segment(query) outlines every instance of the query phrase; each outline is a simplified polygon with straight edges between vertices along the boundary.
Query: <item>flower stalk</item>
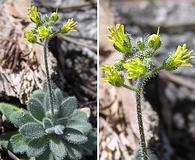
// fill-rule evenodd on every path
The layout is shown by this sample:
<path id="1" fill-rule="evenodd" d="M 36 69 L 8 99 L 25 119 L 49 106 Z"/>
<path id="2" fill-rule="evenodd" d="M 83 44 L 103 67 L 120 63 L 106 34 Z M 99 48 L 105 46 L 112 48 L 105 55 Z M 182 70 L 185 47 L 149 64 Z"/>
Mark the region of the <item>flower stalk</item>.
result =
<path id="1" fill-rule="evenodd" d="M 44 45 L 43 49 L 44 47 L 44 58 L 45 66 L 46 76 L 48 89 L 49 101 L 51 111 L 52 115 L 52 117 L 54 117 L 54 113 L 53 98 L 51 86 L 50 79 L 50 77 L 48 63 L 47 57 L 48 55 L 48 45 L 49 39 L 48 37 L 45 41 Z"/>
<path id="2" fill-rule="evenodd" d="M 138 127 L 139 129 L 140 139 L 141 153 L 143 160 L 148 160 L 148 156 L 147 151 L 145 139 L 144 129 L 142 115 L 141 100 L 142 88 L 144 80 L 145 79 L 141 78 L 139 79 L 138 80 L 137 85 L 136 89 L 137 87 L 136 96 L 136 106 L 137 112 L 136 110 L 137 116 Z"/>

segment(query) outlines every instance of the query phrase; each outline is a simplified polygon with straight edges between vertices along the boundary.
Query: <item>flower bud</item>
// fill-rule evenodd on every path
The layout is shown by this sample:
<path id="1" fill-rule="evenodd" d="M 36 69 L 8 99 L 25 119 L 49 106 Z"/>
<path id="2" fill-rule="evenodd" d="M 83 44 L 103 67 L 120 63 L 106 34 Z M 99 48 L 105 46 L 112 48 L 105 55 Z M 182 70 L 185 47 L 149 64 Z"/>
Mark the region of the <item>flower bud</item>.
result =
<path id="1" fill-rule="evenodd" d="M 44 20 L 45 22 L 49 22 L 49 16 L 47 15 L 45 15 Z"/>
<path id="2" fill-rule="evenodd" d="M 114 65 L 116 69 L 116 70 L 121 71 L 124 69 L 123 65 L 124 61 L 122 60 L 116 60 L 114 64 Z"/>
<path id="3" fill-rule="evenodd" d="M 147 41 L 147 45 L 148 47 L 153 49 L 156 50 L 160 47 L 161 44 L 159 32 L 160 31 L 160 27 L 158 27 L 157 34 L 153 34 L 148 37 Z"/>
<path id="4" fill-rule="evenodd" d="M 137 49 L 140 49 L 138 50 L 143 51 L 145 47 L 145 44 L 142 38 L 141 39 L 137 41 Z"/>
<path id="5" fill-rule="evenodd" d="M 50 16 L 50 20 L 54 21 L 55 23 L 59 18 L 59 17 L 57 13 L 58 12 L 53 12 Z"/>

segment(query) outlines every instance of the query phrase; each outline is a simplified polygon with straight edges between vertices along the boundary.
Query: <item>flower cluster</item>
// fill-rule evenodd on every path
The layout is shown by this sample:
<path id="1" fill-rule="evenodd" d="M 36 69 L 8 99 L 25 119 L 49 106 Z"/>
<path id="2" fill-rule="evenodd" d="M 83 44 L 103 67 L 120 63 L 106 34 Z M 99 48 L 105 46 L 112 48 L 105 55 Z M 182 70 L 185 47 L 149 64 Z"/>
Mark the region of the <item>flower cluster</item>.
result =
<path id="1" fill-rule="evenodd" d="M 50 14 L 50 16 L 46 15 L 44 16 L 38 11 L 37 7 L 33 6 L 30 6 L 32 7 L 28 9 L 28 15 L 32 22 L 36 23 L 36 27 L 29 29 L 24 30 L 24 38 L 28 41 L 32 43 L 39 43 L 43 41 L 46 38 L 52 37 L 58 33 L 65 33 L 72 32 L 76 31 L 77 27 L 77 23 L 73 20 L 73 18 L 67 20 L 67 22 L 60 27 L 60 29 L 55 28 L 55 25 L 58 20 L 59 20 L 59 16 L 57 12 L 57 11 Z"/>
<path id="2" fill-rule="evenodd" d="M 116 24 L 116 26 L 110 26 L 108 29 L 109 33 L 108 38 L 112 42 L 115 49 L 119 52 L 125 54 L 124 59 L 118 60 L 113 64 L 103 65 L 102 68 L 106 75 L 102 80 L 108 82 L 113 85 L 119 87 L 124 85 L 124 76 L 128 79 L 138 78 L 142 78 L 144 79 L 150 76 L 163 69 L 169 71 L 181 66 L 185 66 L 192 67 L 192 64 L 188 60 L 195 58 L 193 55 L 191 57 L 192 51 L 188 52 L 187 46 L 185 43 L 183 46 L 179 45 L 174 53 L 173 51 L 164 61 L 162 65 L 158 67 L 153 64 L 152 58 L 157 49 L 161 46 L 160 32 L 160 28 L 158 28 L 157 33 L 148 36 L 148 37 L 137 40 L 135 44 L 131 43 L 131 37 L 125 33 L 123 24 Z"/>

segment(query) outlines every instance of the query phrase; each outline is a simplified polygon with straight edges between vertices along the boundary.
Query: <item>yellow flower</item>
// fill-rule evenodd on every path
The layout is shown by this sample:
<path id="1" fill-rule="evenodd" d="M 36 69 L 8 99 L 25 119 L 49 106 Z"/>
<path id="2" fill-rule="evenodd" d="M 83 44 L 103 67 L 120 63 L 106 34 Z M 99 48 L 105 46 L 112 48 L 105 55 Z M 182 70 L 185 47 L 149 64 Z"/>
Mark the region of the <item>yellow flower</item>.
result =
<path id="1" fill-rule="evenodd" d="M 36 36 L 35 36 L 31 30 L 24 30 L 24 39 L 25 39 L 30 42 L 33 43 L 35 43 L 37 40 Z"/>
<path id="2" fill-rule="evenodd" d="M 114 26 L 110 26 L 108 29 L 110 33 L 108 36 L 107 36 L 110 41 L 113 42 L 113 45 L 116 50 L 122 53 L 128 53 L 131 49 L 131 42 L 129 37 L 127 37 L 129 36 L 125 34 L 124 29 L 124 25 L 122 24 L 116 24 L 115 28 Z"/>
<path id="3" fill-rule="evenodd" d="M 41 24 L 42 23 L 41 16 L 41 15 L 38 11 L 37 7 L 33 6 L 32 5 L 30 9 L 28 9 L 28 15 L 33 22 L 37 24 Z"/>
<path id="4" fill-rule="evenodd" d="M 43 39 L 49 36 L 50 34 L 49 30 L 46 26 L 42 26 L 40 27 L 36 30 L 36 31 L 41 39 Z"/>
<path id="5" fill-rule="evenodd" d="M 191 55 L 193 51 L 187 52 L 188 51 L 187 46 L 185 43 L 183 46 L 179 45 L 178 46 L 176 50 L 176 51 L 171 54 L 170 55 L 164 62 L 164 68 L 168 70 L 171 70 L 176 68 L 180 66 L 185 66 L 190 67 L 194 66 L 190 63 L 189 64 L 189 60 L 195 58 L 194 56 L 191 56 Z"/>
<path id="6" fill-rule="evenodd" d="M 63 33 L 72 32 L 76 31 L 77 24 L 78 23 L 74 21 L 72 17 L 71 19 L 67 19 L 69 20 L 61 27 L 61 32 Z"/>
<path id="7" fill-rule="evenodd" d="M 144 65 L 142 61 L 141 62 L 140 58 L 136 58 L 134 59 L 130 60 L 132 61 L 128 61 L 128 62 L 123 64 L 123 66 L 126 70 L 127 69 L 128 74 L 127 78 L 130 79 L 136 78 L 144 74 L 147 70 L 147 69 Z"/>
<path id="8" fill-rule="evenodd" d="M 119 87 L 123 85 L 124 83 L 124 78 L 122 74 L 118 71 L 116 70 L 114 65 L 113 64 L 109 64 L 107 65 L 102 65 L 102 70 L 105 72 L 106 76 L 107 77 L 103 77 L 102 80 L 110 83 L 111 85 Z"/>
<path id="9" fill-rule="evenodd" d="M 160 47 L 161 44 L 159 32 L 160 32 L 160 27 L 158 27 L 157 34 L 153 34 L 148 37 L 147 41 L 147 45 L 148 47 L 153 49 L 156 50 Z"/>

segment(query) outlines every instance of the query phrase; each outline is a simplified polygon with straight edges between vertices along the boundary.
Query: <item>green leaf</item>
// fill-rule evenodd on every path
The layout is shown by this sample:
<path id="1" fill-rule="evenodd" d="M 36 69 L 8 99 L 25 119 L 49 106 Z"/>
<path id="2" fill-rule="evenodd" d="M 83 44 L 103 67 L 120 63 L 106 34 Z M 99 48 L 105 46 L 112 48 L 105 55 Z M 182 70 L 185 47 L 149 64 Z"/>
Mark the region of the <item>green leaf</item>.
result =
<path id="1" fill-rule="evenodd" d="M 68 157 L 72 160 L 77 160 L 82 158 L 82 153 L 79 147 L 75 145 L 71 144 L 67 144 L 68 147 L 67 148 Z"/>
<path id="2" fill-rule="evenodd" d="M 47 118 L 46 116 L 43 120 L 43 125 L 44 129 L 47 129 L 53 127 L 53 123 L 52 123 L 51 119 Z"/>
<path id="3" fill-rule="evenodd" d="M 87 134 L 89 133 L 92 128 L 91 124 L 88 122 L 83 123 L 85 122 L 75 121 L 71 120 L 73 121 L 69 121 L 66 126 L 66 128 L 71 128 L 77 130 L 86 135 Z"/>
<path id="4" fill-rule="evenodd" d="M 6 149 L 7 149 L 9 141 L 10 140 L 4 140 L 0 139 L 0 146 L 1 146 Z"/>
<path id="5" fill-rule="evenodd" d="M 29 138 L 39 138 L 44 136 L 45 134 L 45 132 L 42 125 L 34 122 L 29 122 L 31 123 L 27 123 L 20 128 L 19 131 L 21 134 Z"/>
<path id="6" fill-rule="evenodd" d="M 69 118 L 68 117 L 65 117 L 57 119 L 56 124 L 61 124 L 66 125 Z"/>
<path id="7" fill-rule="evenodd" d="M 41 90 L 37 90 L 33 91 L 33 92 L 30 96 L 30 98 L 37 99 L 43 104 L 44 99 L 45 95 L 45 92 Z"/>
<path id="8" fill-rule="evenodd" d="M 70 116 L 77 107 L 78 105 L 77 106 L 77 101 L 75 97 L 69 97 L 65 99 L 60 106 L 60 112 L 63 117 L 67 117 Z"/>
<path id="9" fill-rule="evenodd" d="M 85 112 L 77 110 L 75 110 L 71 116 L 70 120 L 84 121 L 87 121 L 88 120 L 87 115 Z"/>
<path id="10" fill-rule="evenodd" d="M 58 88 L 57 87 L 54 91 L 54 94 L 56 102 L 56 103 L 59 107 L 62 102 L 64 98 L 62 93 L 60 89 Z"/>
<path id="11" fill-rule="evenodd" d="M 97 138 L 96 133 L 91 131 L 87 136 L 88 136 L 88 141 L 84 144 L 80 145 L 80 146 L 83 151 L 81 152 L 85 155 L 93 155 L 93 151 L 97 150 Z"/>
<path id="12" fill-rule="evenodd" d="M 31 115 L 27 112 L 13 112 L 10 116 L 10 120 L 16 127 L 20 127 L 26 123 L 31 122 L 35 122 L 35 121 Z"/>
<path id="13" fill-rule="evenodd" d="M 41 155 L 36 158 L 36 160 L 55 160 L 50 150 L 48 148 L 46 151 L 41 154 Z"/>
<path id="14" fill-rule="evenodd" d="M 13 152 L 16 153 L 21 153 L 21 154 L 26 152 L 28 147 L 27 144 L 27 140 L 24 136 L 20 134 L 17 134 L 15 135 L 10 138 L 10 142 L 9 144 L 12 149 Z"/>
<path id="15" fill-rule="evenodd" d="M 65 128 L 64 125 L 57 125 L 53 128 L 55 128 L 55 134 L 60 135 L 62 135 Z"/>
<path id="16" fill-rule="evenodd" d="M 43 137 L 40 138 L 31 140 L 28 144 L 28 148 L 27 153 L 29 157 L 37 157 L 41 155 L 46 151 L 48 147 L 48 143 L 47 138 Z"/>
<path id="17" fill-rule="evenodd" d="M 56 137 L 52 137 L 52 139 L 50 139 L 50 145 L 49 143 L 50 151 L 51 149 L 53 155 L 55 156 L 53 157 L 56 157 L 60 159 L 63 159 L 67 154 L 67 152 L 63 141 L 60 139 Z"/>
<path id="18" fill-rule="evenodd" d="M 22 111 L 23 110 L 13 105 L 5 103 L 0 103 L 0 110 L 5 116 L 9 121 L 10 119 L 10 115 L 14 112 L 18 111 Z"/>
<path id="19" fill-rule="evenodd" d="M 43 120 L 41 119 L 43 119 L 45 115 L 42 103 L 37 99 L 31 98 L 28 100 L 28 106 L 27 104 L 28 109 L 32 115 L 32 116 L 41 121 Z"/>
<path id="20" fill-rule="evenodd" d="M 8 148 L 8 144 L 11 137 L 14 135 L 18 134 L 18 132 L 14 131 L 12 132 L 8 132 L 4 134 L 3 133 L 0 137 L 0 146 L 1 146 L 6 149 Z"/>
<path id="21" fill-rule="evenodd" d="M 49 134 L 54 133 L 58 135 L 62 135 L 64 132 L 63 131 L 65 127 L 62 125 L 56 125 L 56 126 L 49 128 L 48 128 L 44 131 Z"/>
<path id="22" fill-rule="evenodd" d="M 87 142 L 88 141 L 88 137 L 83 134 L 80 132 L 76 130 L 72 129 L 66 129 L 64 134 L 63 138 L 70 143 L 77 144 L 83 144 Z"/>

